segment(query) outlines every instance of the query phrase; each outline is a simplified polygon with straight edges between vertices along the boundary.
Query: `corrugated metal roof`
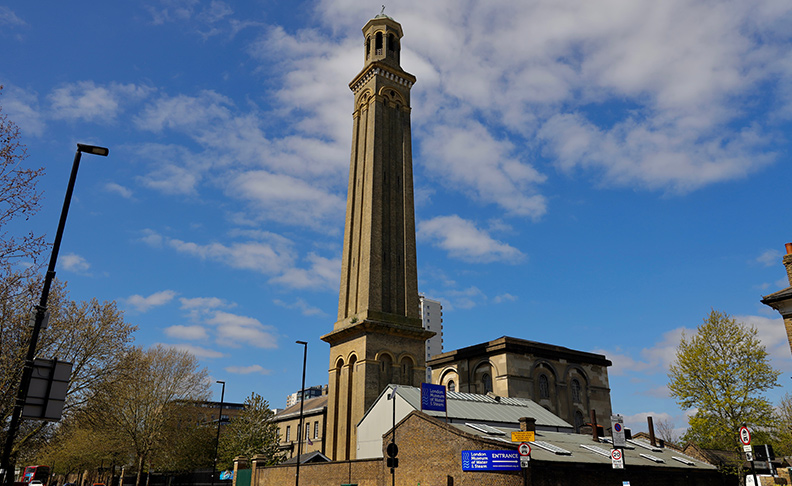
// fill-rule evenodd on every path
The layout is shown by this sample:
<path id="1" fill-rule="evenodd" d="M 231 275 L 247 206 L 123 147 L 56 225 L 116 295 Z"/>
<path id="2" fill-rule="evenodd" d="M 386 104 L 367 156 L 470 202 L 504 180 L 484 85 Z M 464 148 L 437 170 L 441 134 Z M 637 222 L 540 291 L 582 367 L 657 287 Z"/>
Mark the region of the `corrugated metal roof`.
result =
<path id="1" fill-rule="evenodd" d="M 452 392 L 447 392 L 447 415 L 450 419 L 497 423 L 518 424 L 521 417 L 531 417 L 536 419 L 536 425 L 542 427 L 573 429 L 573 426 L 550 412 L 530 399 L 507 397 L 501 397 L 497 399 L 491 396 L 468 393 Z M 399 385 L 396 393 L 408 402 L 416 410 L 421 410 L 421 392 L 420 388 Z M 423 411 L 429 415 L 440 418 L 445 418 L 446 412 Z"/>

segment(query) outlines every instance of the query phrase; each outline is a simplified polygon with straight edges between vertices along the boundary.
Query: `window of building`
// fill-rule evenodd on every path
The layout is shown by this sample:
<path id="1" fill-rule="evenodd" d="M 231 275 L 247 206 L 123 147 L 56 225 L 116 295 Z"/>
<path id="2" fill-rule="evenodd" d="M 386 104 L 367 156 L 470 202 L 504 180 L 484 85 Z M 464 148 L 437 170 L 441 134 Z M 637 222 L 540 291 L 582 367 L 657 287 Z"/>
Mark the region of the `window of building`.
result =
<path id="1" fill-rule="evenodd" d="M 287 426 L 286 429 L 285 441 L 288 442 L 290 441 L 290 426 Z"/>
<path id="2" fill-rule="evenodd" d="M 306 422 L 305 437 L 306 441 L 308 439 L 310 439 L 310 430 L 311 430 L 310 426 L 310 422 Z"/>
<path id="3" fill-rule="evenodd" d="M 580 383 L 577 379 L 573 379 L 571 383 L 571 389 L 572 399 L 573 403 L 581 403 L 581 387 Z"/>
<path id="4" fill-rule="evenodd" d="M 539 398 L 550 398 L 549 383 L 548 377 L 542 373 L 539 377 Z"/>
<path id="5" fill-rule="evenodd" d="M 482 376 L 482 383 L 483 393 L 493 392 L 492 380 L 491 377 L 489 373 L 484 373 Z"/>
<path id="6" fill-rule="evenodd" d="M 319 423 L 318 421 L 314 423 L 314 438 L 318 438 L 319 436 Z"/>
<path id="7" fill-rule="evenodd" d="M 300 441 L 301 433 L 301 424 L 298 424 L 297 426 L 295 438 L 298 442 Z"/>
<path id="8" fill-rule="evenodd" d="M 447 385 L 448 392 L 449 391 L 454 392 L 455 390 L 455 382 L 453 381 L 449 381 Z"/>
<path id="9" fill-rule="evenodd" d="M 375 38 L 375 54 L 378 55 L 382 55 L 383 41 L 383 36 L 382 32 L 377 32 Z"/>
<path id="10" fill-rule="evenodd" d="M 574 415 L 574 424 L 576 433 L 580 433 L 580 429 L 584 424 L 584 418 L 582 412 L 578 411 L 576 411 Z"/>

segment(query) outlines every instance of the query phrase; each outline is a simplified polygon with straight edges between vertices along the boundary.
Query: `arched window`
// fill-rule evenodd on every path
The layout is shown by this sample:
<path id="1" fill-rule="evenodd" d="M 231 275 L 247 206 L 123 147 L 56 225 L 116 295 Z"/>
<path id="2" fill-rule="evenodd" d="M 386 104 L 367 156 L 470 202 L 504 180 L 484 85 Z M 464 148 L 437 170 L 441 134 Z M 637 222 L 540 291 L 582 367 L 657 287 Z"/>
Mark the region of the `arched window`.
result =
<path id="1" fill-rule="evenodd" d="M 398 50 L 398 41 L 395 35 L 393 34 L 389 34 L 388 39 L 388 50 L 393 52 L 397 52 Z"/>
<path id="2" fill-rule="evenodd" d="M 545 374 L 541 374 L 538 381 L 539 385 L 539 399 L 546 398 L 550 398 L 549 381 Z"/>
<path id="3" fill-rule="evenodd" d="M 580 433 L 580 429 L 584 424 L 585 426 L 584 419 L 582 412 L 578 411 L 576 411 L 574 415 L 574 425 L 576 433 Z"/>
<path id="4" fill-rule="evenodd" d="M 413 372 L 413 364 L 412 360 L 408 357 L 404 357 L 401 361 L 401 367 L 402 377 L 401 384 L 412 386 Z"/>
<path id="5" fill-rule="evenodd" d="M 371 40 L 370 36 L 367 36 L 366 41 L 366 59 L 368 59 L 370 58 L 371 48 Z"/>
<path id="6" fill-rule="evenodd" d="M 484 373 L 482 376 L 482 385 L 483 393 L 493 392 L 492 379 L 489 373 Z"/>
<path id="7" fill-rule="evenodd" d="M 383 36 L 382 32 L 377 32 L 375 38 L 375 54 L 378 55 L 382 55 L 383 43 Z"/>
<path id="8" fill-rule="evenodd" d="M 455 382 L 453 381 L 449 381 L 447 385 L 447 390 L 453 392 L 455 392 Z"/>
<path id="9" fill-rule="evenodd" d="M 576 379 L 571 380 L 571 391 L 572 399 L 573 403 L 581 403 L 581 387 L 580 382 Z"/>
<path id="10" fill-rule="evenodd" d="M 380 386 L 382 389 L 386 385 L 391 383 L 392 379 L 393 366 L 393 361 L 390 355 L 386 354 L 382 354 L 379 358 L 380 366 Z"/>

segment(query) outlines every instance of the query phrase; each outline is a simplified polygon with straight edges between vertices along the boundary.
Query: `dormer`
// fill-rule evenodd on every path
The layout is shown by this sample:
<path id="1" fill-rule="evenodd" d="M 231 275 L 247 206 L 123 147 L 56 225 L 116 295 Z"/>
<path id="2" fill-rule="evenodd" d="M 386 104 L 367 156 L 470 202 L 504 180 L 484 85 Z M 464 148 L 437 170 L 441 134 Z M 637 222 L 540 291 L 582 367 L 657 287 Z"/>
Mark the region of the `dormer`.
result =
<path id="1" fill-rule="evenodd" d="M 365 66 L 375 62 L 382 62 L 396 67 L 400 67 L 400 40 L 403 36 L 401 25 L 391 18 L 381 13 L 374 18 L 368 21 L 362 30 L 364 35 L 364 44 Z"/>

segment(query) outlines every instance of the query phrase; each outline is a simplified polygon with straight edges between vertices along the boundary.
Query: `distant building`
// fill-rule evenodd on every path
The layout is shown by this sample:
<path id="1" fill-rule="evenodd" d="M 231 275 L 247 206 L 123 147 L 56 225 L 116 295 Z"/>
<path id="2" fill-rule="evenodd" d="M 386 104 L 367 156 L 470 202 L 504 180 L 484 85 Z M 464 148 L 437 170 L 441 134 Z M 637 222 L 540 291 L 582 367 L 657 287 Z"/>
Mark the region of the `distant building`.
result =
<path id="1" fill-rule="evenodd" d="M 503 397 L 528 398 L 573 425 L 576 432 L 588 421 L 590 409 L 596 410 L 597 424 L 609 424 L 611 412 L 610 392 L 607 368 L 613 364 L 603 355 L 574 350 L 568 348 L 510 337 L 502 337 L 495 340 L 444 353 L 436 356 L 426 363 L 432 368 L 432 383 L 445 385 L 449 391 L 484 394 L 491 393 Z"/>
<path id="2" fill-rule="evenodd" d="M 302 442 L 302 453 L 304 454 L 316 451 L 324 454 L 326 450 L 325 439 L 328 395 L 324 394 L 318 397 L 307 398 L 303 405 L 303 421 L 305 425 L 305 433 L 303 433 L 302 428 L 299 424 L 300 408 L 299 401 L 276 414 L 272 421 L 278 425 L 279 447 L 287 459 L 295 457 L 298 451 L 298 442 Z"/>
<path id="3" fill-rule="evenodd" d="M 443 321 L 442 304 L 438 301 L 429 299 L 422 295 L 419 295 L 420 307 L 420 315 L 424 329 L 437 333 L 426 341 L 426 359 L 427 361 L 434 356 L 443 353 Z M 431 383 L 431 368 L 427 367 L 426 374 L 426 382 Z"/>
<path id="4" fill-rule="evenodd" d="M 323 396 L 322 395 L 327 395 L 328 385 L 317 385 L 305 389 L 302 395 L 299 391 L 291 394 L 287 396 L 286 404 L 286 408 L 290 407 L 296 404 L 301 400 L 303 396 L 307 399 Z"/>

